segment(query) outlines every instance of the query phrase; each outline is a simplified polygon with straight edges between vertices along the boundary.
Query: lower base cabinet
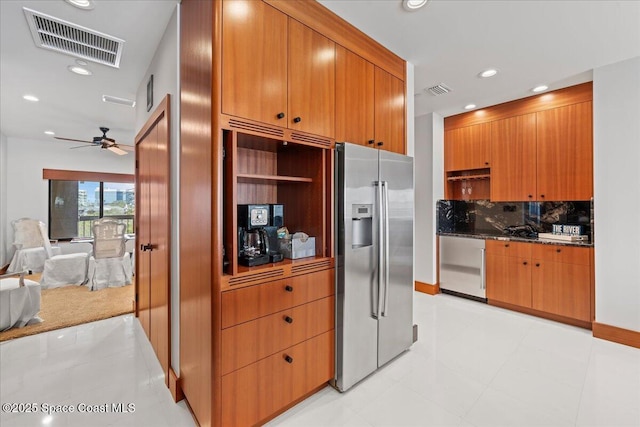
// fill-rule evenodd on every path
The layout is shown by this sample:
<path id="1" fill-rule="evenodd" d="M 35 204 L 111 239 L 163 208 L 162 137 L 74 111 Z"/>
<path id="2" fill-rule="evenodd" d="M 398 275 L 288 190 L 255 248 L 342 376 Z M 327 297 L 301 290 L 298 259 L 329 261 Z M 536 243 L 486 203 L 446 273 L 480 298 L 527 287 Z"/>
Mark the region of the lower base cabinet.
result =
<path id="1" fill-rule="evenodd" d="M 593 249 L 568 246 L 487 240 L 486 245 L 486 286 L 488 301 L 508 304 L 585 322 L 592 322 L 591 304 L 592 286 L 591 280 L 593 267 L 591 260 Z"/>
<path id="2" fill-rule="evenodd" d="M 222 377 L 222 426 L 251 426 L 268 418 L 298 399 L 329 381 L 334 376 L 334 331 L 331 330 L 231 373 Z"/>

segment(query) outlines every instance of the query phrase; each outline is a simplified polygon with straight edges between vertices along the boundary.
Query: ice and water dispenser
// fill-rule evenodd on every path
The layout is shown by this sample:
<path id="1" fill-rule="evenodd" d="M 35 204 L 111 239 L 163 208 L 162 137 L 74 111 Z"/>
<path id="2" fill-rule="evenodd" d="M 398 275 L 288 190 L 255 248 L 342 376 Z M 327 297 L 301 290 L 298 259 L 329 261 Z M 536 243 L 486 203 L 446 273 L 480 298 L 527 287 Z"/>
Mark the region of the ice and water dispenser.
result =
<path id="1" fill-rule="evenodd" d="M 373 216 L 373 204 L 352 204 L 352 238 L 351 240 L 353 249 L 372 245 L 373 223 L 372 224 Z"/>

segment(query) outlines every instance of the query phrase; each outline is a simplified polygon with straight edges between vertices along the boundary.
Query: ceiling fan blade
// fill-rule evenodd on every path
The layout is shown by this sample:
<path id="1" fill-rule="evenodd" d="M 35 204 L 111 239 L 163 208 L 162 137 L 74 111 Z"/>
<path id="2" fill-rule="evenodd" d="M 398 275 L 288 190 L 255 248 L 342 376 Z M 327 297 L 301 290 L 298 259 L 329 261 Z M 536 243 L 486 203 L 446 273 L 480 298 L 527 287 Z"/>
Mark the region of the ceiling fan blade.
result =
<path id="1" fill-rule="evenodd" d="M 122 144 L 118 144 L 117 146 L 122 149 L 126 151 L 130 151 L 131 152 L 135 151 L 135 147 L 128 145 Z"/>
<path id="2" fill-rule="evenodd" d="M 117 146 L 116 145 L 112 145 L 112 146 L 107 147 L 107 149 L 119 155 L 125 155 L 128 153 Z"/>
<path id="3" fill-rule="evenodd" d="M 94 142 L 92 141 L 81 140 L 68 138 L 58 137 L 54 137 L 55 139 L 68 141 L 85 143 L 92 144 L 94 144 Z"/>
<path id="4" fill-rule="evenodd" d="M 70 147 L 70 149 L 88 148 L 92 147 L 89 145 L 83 145 L 85 146 L 80 146 Z M 93 146 L 95 146 L 94 144 Z"/>

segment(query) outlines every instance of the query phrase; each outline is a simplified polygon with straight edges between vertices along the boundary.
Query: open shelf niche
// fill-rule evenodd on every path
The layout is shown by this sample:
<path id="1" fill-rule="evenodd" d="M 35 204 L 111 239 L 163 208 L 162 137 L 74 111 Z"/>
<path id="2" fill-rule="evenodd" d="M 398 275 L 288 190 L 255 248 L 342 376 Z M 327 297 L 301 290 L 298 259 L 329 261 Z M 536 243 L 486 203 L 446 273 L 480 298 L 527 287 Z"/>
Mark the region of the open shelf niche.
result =
<path id="1" fill-rule="evenodd" d="M 237 206 L 243 204 L 282 204 L 284 208 L 284 224 L 291 233 L 302 231 L 316 239 L 316 258 L 330 256 L 329 244 L 330 198 L 331 179 L 328 175 L 331 152 L 325 148 L 301 144 L 254 135 L 233 130 L 223 130 L 223 136 L 225 153 L 224 164 L 224 243 L 228 264 L 224 269 L 226 275 L 235 275 L 248 272 L 255 272 L 283 265 L 291 264 L 291 260 L 254 267 L 246 267 L 238 265 Z"/>
<path id="2" fill-rule="evenodd" d="M 445 187 L 446 191 L 445 198 L 453 200 L 486 200 L 490 199 L 490 168 L 455 171 L 446 172 L 446 178 Z"/>

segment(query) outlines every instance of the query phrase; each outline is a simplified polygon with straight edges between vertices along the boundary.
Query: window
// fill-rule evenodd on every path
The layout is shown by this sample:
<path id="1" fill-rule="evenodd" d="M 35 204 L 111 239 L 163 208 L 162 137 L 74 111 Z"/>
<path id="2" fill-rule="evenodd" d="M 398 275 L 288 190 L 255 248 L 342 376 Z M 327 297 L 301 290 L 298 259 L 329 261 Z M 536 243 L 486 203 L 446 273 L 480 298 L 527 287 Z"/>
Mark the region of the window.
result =
<path id="1" fill-rule="evenodd" d="M 135 195 L 135 185 L 133 181 L 133 175 L 105 174 L 86 172 L 62 171 L 45 170 L 44 177 L 49 180 L 49 238 L 62 240 L 77 237 L 92 237 L 91 225 L 94 220 L 104 217 L 108 217 L 122 221 L 127 225 L 126 233 L 134 233 Z"/>

